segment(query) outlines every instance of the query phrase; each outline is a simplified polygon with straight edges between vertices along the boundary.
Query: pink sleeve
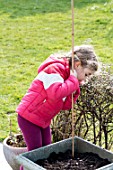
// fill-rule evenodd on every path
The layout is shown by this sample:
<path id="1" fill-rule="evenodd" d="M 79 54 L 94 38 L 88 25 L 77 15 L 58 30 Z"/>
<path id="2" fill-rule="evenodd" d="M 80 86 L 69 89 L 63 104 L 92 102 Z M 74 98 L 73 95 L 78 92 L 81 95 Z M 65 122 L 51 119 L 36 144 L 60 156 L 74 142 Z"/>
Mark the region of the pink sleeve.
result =
<path id="1" fill-rule="evenodd" d="M 69 95 L 66 99 L 64 103 L 62 111 L 63 110 L 70 110 L 72 107 L 72 95 Z M 74 95 L 74 103 L 75 103 L 80 94 L 80 89 L 79 87 Z"/>
<path id="2" fill-rule="evenodd" d="M 72 75 L 70 75 L 68 79 L 65 81 L 64 82 L 64 83 L 57 82 L 53 84 L 46 90 L 47 94 L 49 97 L 50 98 L 53 100 L 57 100 L 62 99 L 65 97 L 69 96 L 71 94 L 79 88 L 79 83 L 77 78 Z"/>

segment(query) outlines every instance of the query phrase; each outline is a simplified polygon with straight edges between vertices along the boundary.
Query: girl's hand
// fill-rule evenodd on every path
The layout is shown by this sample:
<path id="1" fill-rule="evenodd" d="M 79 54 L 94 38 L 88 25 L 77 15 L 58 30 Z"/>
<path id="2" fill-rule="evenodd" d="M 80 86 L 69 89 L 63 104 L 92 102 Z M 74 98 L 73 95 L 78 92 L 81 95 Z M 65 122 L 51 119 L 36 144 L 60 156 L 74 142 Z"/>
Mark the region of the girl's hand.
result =
<path id="1" fill-rule="evenodd" d="M 79 82 L 81 86 L 85 84 L 85 81 L 83 80 L 81 81 L 79 81 Z"/>

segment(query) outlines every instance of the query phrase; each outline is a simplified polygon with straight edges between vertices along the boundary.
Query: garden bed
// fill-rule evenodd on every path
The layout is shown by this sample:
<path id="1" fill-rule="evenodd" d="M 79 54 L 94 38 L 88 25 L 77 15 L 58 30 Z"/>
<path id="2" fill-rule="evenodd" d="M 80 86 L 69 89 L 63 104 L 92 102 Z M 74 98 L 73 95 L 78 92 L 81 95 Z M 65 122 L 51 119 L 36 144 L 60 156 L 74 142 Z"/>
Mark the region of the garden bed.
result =
<path id="1" fill-rule="evenodd" d="M 54 153 L 58 154 L 59 152 L 66 153 L 70 151 L 72 147 L 72 138 L 68 138 L 70 139 L 66 139 L 59 142 L 54 143 L 50 145 L 36 149 L 32 151 L 27 152 L 19 155 L 18 157 L 17 155 L 17 163 L 18 163 L 24 166 L 24 170 L 45 170 L 47 169 L 43 167 L 36 163 L 39 160 L 44 159 L 48 159 L 51 154 Z M 75 135 L 74 139 L 75 157 L 76 157 L 78 153 L 84 154 L 89 153 L 87 154 L 93 153 L 95 156 L 95 153 L 97 158 L 97 155 L 101 158 L 105 160 L 107 159 L 109 164 L 105 165 L 103 165 L 99 168 L 96 169 L 101 170 L 113 170 L 113 162 L 112 164 L 113 158 L 113 153 L 107 150 L 97 146 L 79 137 L 76 137 Z M 72 157 L 71 159 L 69 158 L 71 161 L 73 161 Z M 67 155 L 70 155 L 71 157 L 71 153 Z M 60 169 L 64 169 L 64 170 L 66 169 L 62 168 Z M 53 169 L 55 170 L 56 169 L 52 168 Z M 69 169 L 71 170 L 72 169 L 68 168 Z M 66 163 L 65 164 L 66 166 Z M 49 168 L 50 170 L 50 167 Z"/>

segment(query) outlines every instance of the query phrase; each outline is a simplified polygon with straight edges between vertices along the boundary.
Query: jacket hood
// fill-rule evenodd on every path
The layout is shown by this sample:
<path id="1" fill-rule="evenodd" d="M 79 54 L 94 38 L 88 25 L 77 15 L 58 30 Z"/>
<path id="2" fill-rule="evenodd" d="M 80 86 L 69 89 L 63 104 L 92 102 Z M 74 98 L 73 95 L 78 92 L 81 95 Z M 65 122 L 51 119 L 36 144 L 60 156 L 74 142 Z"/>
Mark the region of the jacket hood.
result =
<path id="1" fill-rule="evenodd" d="M 61 64 L 66 66 L 67 64 L 69 67 L 69 63 L 67 59 L 65 58 L 58 59 L 58 57 L 57 59 L 58 55 L 51 54 L 53 55 L 49 55 L 51 56 L 49 57 L 42 63 L 38 69 L 38 73 L 40 73 L 42 71 L 48 66 L 54 63 L 61 63 Z"/>

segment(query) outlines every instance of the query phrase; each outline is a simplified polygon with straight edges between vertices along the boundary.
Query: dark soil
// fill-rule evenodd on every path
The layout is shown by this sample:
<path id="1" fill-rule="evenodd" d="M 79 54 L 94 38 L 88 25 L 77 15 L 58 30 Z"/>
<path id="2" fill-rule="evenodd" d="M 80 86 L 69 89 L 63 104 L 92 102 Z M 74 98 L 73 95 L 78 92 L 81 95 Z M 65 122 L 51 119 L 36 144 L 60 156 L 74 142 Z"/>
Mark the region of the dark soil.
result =
<path id="1" fill-rule="evenodd" d="M 26 147 L 26 144 L 22 135 L 20 134 L 16 134 L 18 135 L 13 135 L 7 140 L 7 144 L 14 147 Z"/>
<path id="2" fill-rule="evenodd" d="M 101 167 L 111 163 L 106 159 L 103 159 L 98 156 L 97 154 L 91 153 L 85 152 L 87 153 L 74 153 L 75 156 L 72 160 L 72 152 L 69 150 L 64 153 L 60 152 L 57 155 L 55 152 L 51 153 L 48 159 L 39 160 L 35 163 L 37 164 L 48 170 L 94 170 Z"/>

